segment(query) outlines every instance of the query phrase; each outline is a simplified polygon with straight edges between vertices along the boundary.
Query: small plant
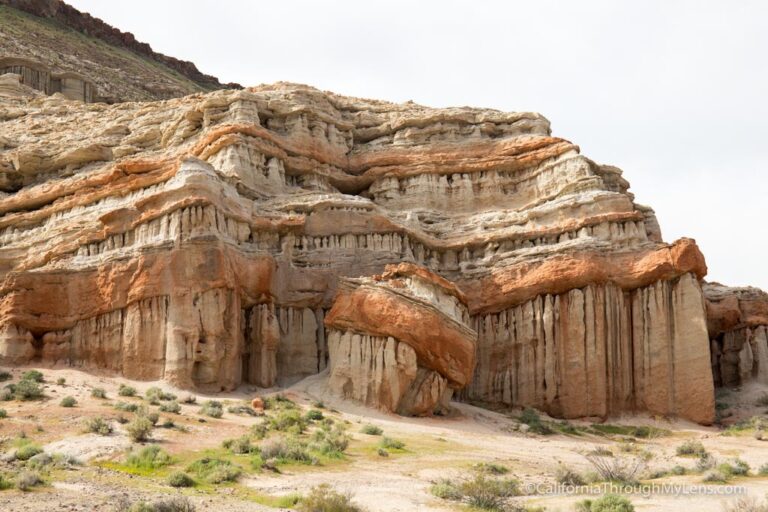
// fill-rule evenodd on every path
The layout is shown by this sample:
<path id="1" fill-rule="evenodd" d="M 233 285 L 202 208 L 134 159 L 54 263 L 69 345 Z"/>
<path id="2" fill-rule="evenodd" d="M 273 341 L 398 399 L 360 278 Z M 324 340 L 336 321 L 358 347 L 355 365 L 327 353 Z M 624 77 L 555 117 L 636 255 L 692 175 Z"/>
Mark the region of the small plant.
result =
<path id="1" fill-rule="evenodd" d="M 217 418 L 221 418 L 223 415 L 223 407 L 221 402 L 213 400 L 207 400 L 202 406 L 200 410 L 200 414 L 206 415 L 210 417 Z"/>
<path id="2" fill-rule="evenodd" d="M 552 429 L 545 423 L 541 419 L 537 411 L 531 408 L 525 408 L 518 420 L 529 427 L 529 431 L 542 435 L 548 435 L 553 433 Z"/>
<path id="3" fill-rule="evenodd" d="M 735 476 L 745 476 L 749 474 L 750 466 L 746 462 L 742 460 L 737 458 L 721 464 L 717 466 L 718 471 L 725 475 L 726 477 Z"/>
<path id="4" fill-rule="evenodd" d="M 124 384 L 120 384 L 118 391 L 118 395 L 120 396 L 127 397 L 132 397 L 136 396 L 137 393 L 135 388 Z"/>
<path id="5" fill-rule="evenodd" d="M 556 471 L 555 478 L 558 483 L 563 485 L 578 486 L 582 486 L 586 484 L 585 480 L 582 475 L 575 471 L 561 464 Z"/>
<path id="6" fill-rule="evenodd" d="M 24 461 L 28 460 L 34 456 L 38 454 L 43 452 L 42 448 L 35 444 L 31 443 L 27 443 L 18 448 L 16 452 L 15 457 L 17 460 Z"/>
<path id="7" fill-rule="evenodd" d="M 377 451 L 378 456 L 383 457 L 389 457 L 389 453 L 386 449 L 382 448 L 378 448 Z"/>
<path id="8" fill-rule="evenodd" d="M 313 441 L 310 447 L 314 450 L 330 457 L 337 458 L 341 458 L 348 447 L 349 442 L 349 438 L 346 434 L 342 425 L 337 425 L 331 429 L 321 429 L 314 432 L 313 437 Z"/>
<path id="9" fill-rule="evenodd" d="M 13 485 L 13 481 L 4 474 L 0 472 L 0 491 L 4 490 L 9 489 L 14 486 Z"/>
<path id="10" fill-rule="evenodd" d="M 194 479 L 187 474 L 181 471 L 175 471 L 168 476 L 167 481 L 169 485 L 173 487 L 180 488 L 193 487 L 195 483 Z"/>
<path id="11" fill-rule="evenodd" d="M 701 472 L 706 471 L 713 468 L 717 465 L 717 460 L 710 453 L 706 452 L 699 456 L 696 463 L 696 467 L 697 471 Z"/>
<path id="12" fill-rule="evenodd" d="M 233 464 L 229 461 L 215 458 L 205 457 L 194 462 L 187 467 L 187 471 L 196 475 L 200 478 L 210 483 L 221 483 L 227 481 L 235 481 L 243 471 L 239 466 Z"/>
<path id="13" fill-rule="evenodd" d="M 143 416 L 139 416 L 125 426 L 130 438 L 135 442 L 143 442 L 149 439 L 153 426 L 150 420 Z"/>
<path id="14" fill-rule="evenodd" d="M 275 459 L 281 462 L 297 462 L 305 464 L 316 464 L 317 460 L 310 454 L 305 443 L 296 438 L 288 438 L 278 437 L 267 440 L 258 447 L 258 452 L 263 460 Z"/>
<path id="15" fill-rule="evenodd" d="M 322 411 L 315 409 L 310 409 L 305 415 L 305 419 L 308 421 L 319 421 L 323 419 L 324 417 Z"/>
<path id="16" fill-rule="evenodd" d="M 479 472 L 488 474 L 493 475 L 501 475 L 509 473 L 509 468 L 503 465 L 495 463 L 479 463 L 474 465 L 474 469 Z"/>
<path id="17" fill-rule="evenodd" d="M 676 454 L 679 456 L 693 456 L 700 457 L 707 453 L 706 449 L 700 441 L 694 440 L 688 440 L 676 448 Z"/>
<path id="18" fill-rule="evenodd" d="M 69 408 L 74 407 L 77 403 L 76 399 L 74 397 L 68 396 L 62 399 L 60 403 L 61 407 Z"/>
<path id="19" fill-rule="evenodd" d="M 148 388 L 144 395 L 146 400 L 150 402 L 153 405 L 157 405 L 161 401 L 169 401 L 176 400 L 176 395 L 163 391 L 160 387 L 152 387 Z"/>
<path id="20" fill-rule="evenodd" d="M 61 386 L 65 385 L 66 381 L 66 379 L 62 377 L 59 377 L 56 382 L 57 384 L 57 385 Z"/>
<path id="21" fill-rule="evenodd" d="M 268 426 L 263 423 L 257 423 L 252 425 L 250 431 L 252 436 L 260 440 L 265 438 L 268 432 Z"/>
<path id="22" fill-rule="evenodd" d="M 196 508 L 186 497 L 178 496 L 166 498 L 153 502 L 140 501 L 131 503 L 124 499 L 118 502 L 116 510 L 119 512 L 195 512 Z"/>
<path id="23" fill-rule="evenodd" d="M 364 509 L 354 504 L 350 494 L 343 494 L 333 490 L 327 483 L 319 486 L 312 488 L 310 492 L 299 504 L 297 510 L 300 512 L 362 512 Z"/>
<path id="24" fill-rule="evenodd" d="M 438 498 L 453 501 L 462 501 L 463 495 L 457 484 L 448 479 L 441 479 L 430 486 L 430 493 Z"/>
<path id="25" fill-rule="evenodd" d="M 160 425 L 160 427 L 168 429 L 173 428 L 176 426 L 173 420 L 169 418 L 166 418 Z"/>
<path id="26" fill-rule="evenodd" d="M 269 425 L 272 430 L 283 431 L 289 431 L 293 426 L 296 433 L 302 433 L 306 427 L 306 423 L 300 414 L 298 410 L 291 409 L 289 410 L 282 410 L 275 416 L 270 419 Z"/>
<path id="27" fill-rule="evenodd" d="M 172 463 L 172 458 L 157 445 L 150 445 L 144 447 L 137 451 L 132 451 L 128 456 L 126 460 L 126 465 L 130 467 L 141 469 L 154 469 L 168 465 Z"/>
<path id="28" fill-rule="evenodd" d="M 0 408 L 0 419 L 8 418 L 7 417 L 7 411 L 4 409 Z"/>
<path id="29" fill-rule="evenodd" d="M 585 456 L 595 469 L 603 481 L 633 484 L 637 482 L 637 477 L 646 466 L 647 462 L 646 457 L 636 456 L 610 456 L 592 453 Z"/>
<path id="30" fill-rule="evenodd" d="M 106 392 L 103 388 L 97 387 L 98 388 L 93 388 L 91 392 L 91 397 L 96 398 L 104 399 L 107 397 Z"/>
<path id="31" fill-rule="evenodd" d="M 44 382 L 44 375 L 40 371 L 36 370 L 30 370 L 23 373 L 21 377 L 21 380 L 31 381 L 35 382 L 40 383 Z"/>
<path id="32" fill-rule="evenodd" d="M 235 439 L 231 439 L 225 440 L 222 444 L 223 447 L 231 451 L 236 454 L 246 454 L 251 452 L 252 447 L 249 436 L 242 436 Z"/>
<path id="33" fill-rule="evenodd" d="M 189 394 L 188 394 L 181 398 L 182 403 L 187 404 L 195 404 L 197 399 L 196 400 L 196 396 Z"/>
<path id="34" fill-rule="evenodd" d="M 15 479 L 15 484 L 16 488 L 22 491 L 29 491 L 33 487 L 37 486 L 43 483 L 43 481 L 39 474 L 33 471 L 23 471 L 17 475 Z"/>
<path id="35" fill-rule="evenodd" d="M 703 479 L 703 482 L 710 483 L 727 483 L 728 476 L 717 470 L 713 470 L 706 473 Z"/>
<path id="36" fill-rule="evenodd" d="M 726 512 L 768 512 L 768 500 L 760 502 L 755 498 L 750 496 L 741 496 L 734 501 L 733 503 L 725 505 L 723 509 Z"/>
<path id="37" fill-rule="evenodd" d="M 315 408 L 320 409 L 324 409 L 325 407 L 325 406 L 324 402 L 317 400 L 318 401 L 314 401 L 312 405 Z"/>
<path id="38" fill-rule="evenodd" d="M 24 401 L 34 400 L 42 397 L 43 395 L 42 389 L 38 383 L 38 381 L 33 379 L 23 379 L 14 386 L 13 392 L 16 399 Z"/>
<path id="39" fill-rule="evenodd" d="M 395 439 L 384 436 L 379 443 L 379 447 L 390 450 L 399 450 L 404 449 L 405 445 L 403 442 Z"/>
<path id="40" fill-rule="evenodd" d="M 130 412 L 137 412 L 139 408 L 138 404 L 127 402 L 118 401 L 114 404 L 114 408 L 121 411 Z"/>
<path id="41" fill-rule="evenodd" d="M 10 372 L 6 371 L 0 371 L 0 382 L 4 382 L 12 379 L 12 375 Z"/>
<path id="42" fill-rule="evenodd" d="M 764 464 L 760 466 L 758 470 L 758 474 L 761 476 L 768 476 L 768 463 L 764 463 Z"/>
<path id="43" fill-rule="evenodd" d="M 622 496 L 611 494 L 607 494 L 595 500 L 583 500 L 577 503 L 576 508 L 577 512 L 634 512 L 635 509 L 630 500 Z"/>
<path id="44" fill-rule="evenodd" d="M 100 417 L 94 417 L 86 420 L 85 425 L 88 432 L 106 436 L 112 433 L 112 429 L 111 425 L 107 421 Z"/>
<path id="45" fill-rule="evenodd" d="M 361 433 L 374 436 L 378 436 L 383 434 L 383 430 L 379 427 L 375 425 L 371 424 L 367 424 L 362 427 L 361 432 Z"/>

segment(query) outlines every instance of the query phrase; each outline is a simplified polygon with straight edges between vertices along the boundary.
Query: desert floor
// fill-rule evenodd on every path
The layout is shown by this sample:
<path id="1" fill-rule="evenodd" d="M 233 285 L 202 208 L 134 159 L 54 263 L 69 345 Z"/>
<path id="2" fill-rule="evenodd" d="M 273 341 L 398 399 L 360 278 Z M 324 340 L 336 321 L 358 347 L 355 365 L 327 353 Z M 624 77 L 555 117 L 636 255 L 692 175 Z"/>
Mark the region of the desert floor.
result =
<path id="1" fill-rule="evenodd" d="M 573 421 L 565 428 L 559 421 L 541 418 L 556 431 L 548 436 L 532 433 L 517 420 L 521 410 L 493 411 L 455 402 L 455 413 L 447 417 L 403 418 L 369 409 L 325 396 L 321 376 L 308 379 L 279 393 L 295 402 L 303 413 L 322 404 L 322 414 L 344 425 L 352 440 L 342 458 L 320 458 L 317 464 L 281 463 L 276 471 L 251 467 L 248 454 L 238 455 L 222 447 L 222 441 L 250 434 L 250 427 L 264 418 L 228 412 L 229 406 L 247 404 L 255 396 L 266 396 L 275 391 L 244 387 L 235 392 L 211 395 L 195 394 L 196 404 L 181 404 L 181 414 L 163 413 L 147 444 L 156 444 L 172 456 L 172 464 L 149 470 L 138 470 L 125 465 L 126 453 L 133 445 L 118 418 L 132 419 L 133 413 L 116 410 L 115 402 L 143 404 L 149 411 L 158 411 L 143 398 L 117 396 L 120 383 L 135 387 L 140 396 L 153 385 L 182 397 L 189 394 L 160 383 L 136 382 L 66 369 L 39 369 L 45 375 L 43 400 L 0 402 L 8 417 L 0 420 L 0 472 L 13 479 L 26 466 L 13 459 L 14 447 L 33 442 L 48 453 L 74 456 L 80 464 L 41 470 L 45 483 L 26 492 L 13 488 L 0 491 L 0 511 L 106 511 L 119 509 L 119 504 L 184 494 L 201 510 L 252 511 L 277 510 L 291 502 L 290 495 L 305 494 L 314 486 L 329 483 L 335 490 L 351 493 L 355 502 L 370 511 L 422 511 L 467 510 L 467 505 L 437 498 L 430 491 L 432 484 L 443 477 L 458 480 L 471 478 L 478 463 L 492 463 L 508 467 L 506 478 L 517 478 L 523 495 L 511 499 L 510 504 L 567 511 L 586 496 L 570 494 L 549 494 L 546 487 L 554 484 L 558 469 L 567 468 L 586 475 L 595 470 L 585 455 L 597 449 L 610 449 L 617 459 L 633 462 L 642 456 L 649 459 L 643 470 L 643 484 L 679 484 L 690 491 L 695 485 L 698 491 L 683 496 L 661 489 L 637 488 L 629 497 L 638 511 L 662 510 L 721 511 L 737 498 L 726 494 L 734 489 L 762 499 L 768 492 L 768 476 L 760 476 L 759 468 L 768 464 L 768 441 L 759 440 L 752 425 L 741 428 L 708 427 L 641 416 L 615 418 L 593 427 L 595 421 Z M 169 474 L 204 456 L 226 458 L 244 470 L 237 482 L 217 484 L 201 483 L 193 488 L 177 489 L 165 483 Z M 689 439 L 698 439 L 719 462 L 739 458 L 750 464 L 749 476 L 732 476 L 727 483 L 703 484 L 703 472 L 695 470 L 696 458 L 676 456 L 676 448 Z M 756 406 L 765 390 L 754 387 L 721 393 L 717 400 L 726 424 L 765 414 L 766 406 Z M 360 428 L 369 423 L 381 428 L 385 436 L 404 442 L 404 449 L 388 450 L 388 457 L 378 454 L 382 436 L 362 434 Z M 107 436 L 84 432 L 84 420 L 98 416 L 107 419 L 115 430 Z M 219 420 L 200 414 L 201 404 L 211 398 L 224 403 L 224 415 Z M 649 479 L 650 474 L 676 466 L 686 467 L 686 474 Z M 14 378 L 2 384 L 17 382 L 26 368 L 8 369 Z M 69 408 L 59 405 L 64 396 L 75 397 L 77 406 Z M 652 427 L 650 435 L 633 436 L 633 427 Z M 107 399 L 90 397 L 94 386 L 106 390 Z M 168 418 L 173 420 L 174 428 L 160 427 Z"/>

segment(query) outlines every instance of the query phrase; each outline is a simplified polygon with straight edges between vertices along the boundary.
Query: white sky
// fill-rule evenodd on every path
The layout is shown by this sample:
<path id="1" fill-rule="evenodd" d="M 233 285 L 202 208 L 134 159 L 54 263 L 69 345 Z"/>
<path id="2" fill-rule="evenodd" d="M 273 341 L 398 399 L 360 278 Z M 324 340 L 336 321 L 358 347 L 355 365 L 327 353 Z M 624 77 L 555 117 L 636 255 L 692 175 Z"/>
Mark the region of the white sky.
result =
<path id="1" fill-rule="evenodd" d="M 578 143 L 586 157 L 622 168 L 639 202 L 654 206 L 667 242 L 685 235 L 696 239 L 705 254 L 710 272 L 708 278 L 732 285 L 756 285 L 768 290 L 768 249 L 765 152 L 768 129 L 768 4 L 761 1 L 518 1 L 362 1 L 132 0 L 128 3 L 99 0 L 67 0 L 70 4 L 136 36 L 159 52 L 194 62 L 202 72 L 247 86 L 283 80 L 304 83 L 343 94 L 437 106 L 470 105 L 512 111 L 538 111 L 551 121 L 554 134 Z"/>

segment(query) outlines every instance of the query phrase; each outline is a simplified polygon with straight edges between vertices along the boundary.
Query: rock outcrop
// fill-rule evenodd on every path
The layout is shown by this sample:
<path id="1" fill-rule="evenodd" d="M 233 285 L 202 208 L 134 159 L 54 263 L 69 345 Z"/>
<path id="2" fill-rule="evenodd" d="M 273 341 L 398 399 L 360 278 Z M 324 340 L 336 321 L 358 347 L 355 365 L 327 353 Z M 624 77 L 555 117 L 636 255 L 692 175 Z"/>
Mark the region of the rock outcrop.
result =
<path id="1" fill-rule="evenodd" d="M 453 390 L 465 387 L 472 377 L 475 364 L 477 333 L 468 327 L 469 317 L 464 295 L 451 283 L 421 267 L 408 263 L 386 266 L 384 274 L 366 278 L 342 280 L 332 307 L 326 317 L 329 360 L 329 388 L 338 395 L 360 401 L 368 405 L 407 415 L 424 415 L 445 409 Z"/>
<path id="2" fill-rule="evenodd" d="M 712 369 L 716 385 L 735 387 L 753 381 L 768 385 L 768 294 L 756 288 L 741 288 L 727 287 L 717 283 L 706 283 L 703 287 L 707 303 L 708 330 L 711 342 Z"/>
<path id="3" fill-rule="evenodd" d="M 540 115 L 468 108 L 440 109 L 344 97 L 299 85 L 281 83 L 238 91 L 220 91 L 152 103 L 80 104 L 53 97 L 16 97 L 0 99 L 0 279 L 0 359 L 6 364 L 54 364 L 109 370 L 132 378 L 172 380 L 176 385 L 227 390 L 247 381 L 261 386 L 286 385 L 325 370 L 337 377 L 345 363 L 351 372 L 370 372 L 382 386 L 358 390 L 359 377 L 351 377 L 344 393 L 388 409 L 427 414 L 453 389 L 461 399 L 540 408 L 567 417 L 641 411 L 681 416 L 706 424 L 714 418 L 713 383 L 701 281 L 707 270 L 693 240 L 664 243 L 652 209 L 635 203 L 620 170 L 585 159 L 574 144 L 550 134 L 549 122 Z M 466 342 L 472 330 L 479 333 L 474 354 Z M 387 264 L 416 264 L 387 271 Z"/>

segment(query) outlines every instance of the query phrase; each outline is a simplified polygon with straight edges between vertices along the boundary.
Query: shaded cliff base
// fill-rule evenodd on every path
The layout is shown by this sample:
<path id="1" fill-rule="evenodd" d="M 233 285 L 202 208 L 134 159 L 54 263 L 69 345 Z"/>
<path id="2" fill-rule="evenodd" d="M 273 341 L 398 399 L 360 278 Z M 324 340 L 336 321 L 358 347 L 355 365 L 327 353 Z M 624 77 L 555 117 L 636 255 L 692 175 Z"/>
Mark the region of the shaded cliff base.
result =
<path id="1" fill-rule="evenodd" d="M 147 405 L 146 399 L 117 396 L 120 383 L 133 386 L 141 396 L 151 387 L 165 384 L 98 376 L 70 369 L 40 369 L 45 377 L 43 400 L 26 402 L 8 401 L 1 404 L 9 416 L 0 421 L 0 452 L 7 453 L 18 440 L 20 431 L 48 452 L 65 453 L 78 457 L 84 464 L 48 475 L 48 483 L 31 494 L 13 490 L 0 491 L 5 511 L 87 510 L 112 511 L 118 499 L 153 501 L 180 494 L 164 482 L 168 473 L 205 455 L 224 457 L 243 467 L 243 473 L 236 484 L 206 485 L 183 491 L 199 510 L 269 511 L 290 493 L 306 493 L 310 487 L 327 483 L 342 492 L 351 492 L 355 501 L 370 511 L 418 510 L 429 511 L 454 511 L 454 505 L 430 494 L 430 486 L 439 479 L 473 477 L 477 463 L 504 465 L 525 489 L 534 484 L 554 484 L 556 471 L 563 466 L 584 474 L 592 469 L 584 454 L 595 449 L 607 449 L 622 457 L 630 453 L 650 453 L 648 473 L 678 466 L 694 468 L 695 458 L 675 456 L 676 448 L 687 440 L 699 440 L 708 452 L 723 461 L 738 457 L 750 464 L 753 475 L 733 482 L 757 498 L 768 492 L 768 478 L 754 475 L 759 467 L 768 462 L 767 441 L 756 440 L 752 431 L 699 426 L 688 422 L 659 420 L 646 416 L 627 416 L 602 425 L 579 420 L 568 423 L 569 434 L 543 414 L 541 419 L 556 430 L 547 436 L 526 432 L 517 418 L 521 410 L 492 411 L 454 402 L 455 414 L 440 418 L 405 418 L 323 395 L 315 375 L 281 392 L 304 412 L 316 407 L 322 397 L 324 416 L 346 423 L 351 439 L 343 459 L 324 459 L 320 465 L 283 465 L 279 473 L 251 468 L 248 455 L 234 455 L 221 448 L 222 441 L 247 435 L 258 418 L 230 413 L 227 408 L 266 391 L 244 386 L 233 392 L 210 395 L 196 394 L 197 405 L 182 404 L 180 414 L 160 413 L 160 424 L 171 417 L 177 428 L 154 428 L 152 439 L 175 459 L 171 466 L 132 474 L 122 463 L 130 443 L 123 427 L 113 420 L 119 415 L 133 419 L 134 413 L 116 411 L 112 405 L 118 401 Z M 680 497 L 656 495 L 646 498 L 630 496 L 637 510 L 672 511 L 678 510 L 719 511 L 734 498 L 702 495 Z M 582 496 L 548 496 L 534 492 L 511 499 L 514 504 L 544 507 L 548 510 L 570 510 Z M 376 454 L 381 437 L 360 433 L 364 424 L 378 425 L 386 436 L 406 443 L 403 450 L 391 450 L 387 458 Z M 82 421 L 98 416 L 108 418 L 116 429 L 109 437 L 83 433 Z M 703 476 L 698 472 L 678 476 L 668 475 L 652 481 L 661 484 L 700 485 Z M 224 417 L 217 419 L 199 415 L 200 404 L 209 398 L 224 402 Z M 741 415 L 764 409 L 740 401 L 741 393 L 729 390 L 728 407 Z M 749 385 L 750 400 L 768 391 L 768 386 Z M 59 406 L 63 396 L 73 396 L 78 402 L 74 409 Z M 91 398 L 92 387 L 100 387 L 106 390 L 107 399 Z M 655 434 L 649 437 L 627 435 L 638 430 L 643 426 Z M 15 383 L 25 368 L 10 369 Z M 184 396 L 185 392 L 164 386 L 165 391 Z M 7 471 L 8 461 L 0 461 L 0 471 Z"/>

